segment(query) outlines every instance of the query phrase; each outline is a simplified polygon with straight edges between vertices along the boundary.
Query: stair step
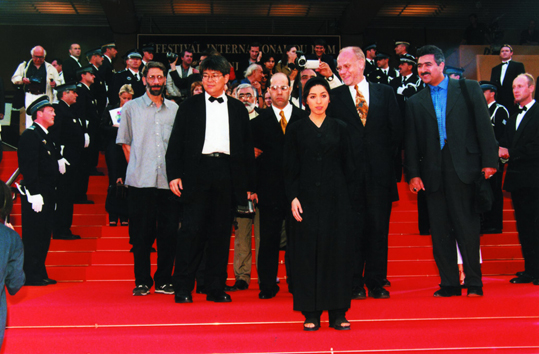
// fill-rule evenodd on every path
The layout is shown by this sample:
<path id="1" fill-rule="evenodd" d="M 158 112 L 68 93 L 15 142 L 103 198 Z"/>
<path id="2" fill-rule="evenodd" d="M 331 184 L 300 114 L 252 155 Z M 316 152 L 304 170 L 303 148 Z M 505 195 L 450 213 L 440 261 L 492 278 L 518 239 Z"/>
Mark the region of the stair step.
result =
<path id="1" fill-rule="evenodd" d="M 88 266 L 92 263 L 90 262 L 93 252 L 89 251 L 84 252 L 78 251 L 50 251 L 47 256 L 46 263 L 47 266 Z"/>

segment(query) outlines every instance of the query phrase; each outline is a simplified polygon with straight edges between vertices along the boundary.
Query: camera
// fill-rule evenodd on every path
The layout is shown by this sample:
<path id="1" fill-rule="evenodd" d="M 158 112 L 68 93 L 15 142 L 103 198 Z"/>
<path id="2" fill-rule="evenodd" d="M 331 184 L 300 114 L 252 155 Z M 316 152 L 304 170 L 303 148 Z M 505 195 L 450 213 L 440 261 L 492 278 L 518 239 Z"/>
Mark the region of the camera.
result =
<path id="1" fill-rule="evenodd" d="M 296 51 L 297 57 L 295 61 L 295 65 L 301 69 L 303 69 L 307 63 L 307 60 L 304 53 L 301 51 Z"/>
<path id="2" fill-rule="evenodd" d="M 171 52 L 167 52 L 166 55 L 166 57 L 169 62 L 169 63 L 173 63 L 178 58 L 178 54 Z"/>

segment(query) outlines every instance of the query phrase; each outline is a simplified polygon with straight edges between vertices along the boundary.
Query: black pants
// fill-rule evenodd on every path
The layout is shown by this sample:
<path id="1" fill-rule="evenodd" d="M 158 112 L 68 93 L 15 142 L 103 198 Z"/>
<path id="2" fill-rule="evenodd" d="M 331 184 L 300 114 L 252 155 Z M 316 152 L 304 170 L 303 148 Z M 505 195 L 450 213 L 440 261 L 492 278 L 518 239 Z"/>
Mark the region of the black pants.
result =
<path id="1" fill-rule="evenodd" d="M 534 188 L 524 188 L 513 191 L 511 193 L 515 214 L 521 247 L 525 265 L 525 272 L 535 278 L 539 280 L 539 187 Z"/>
<path id="2" fill-rule="evenodd" d="M 195 275 L 203 257 L 206 248 L 206 262 L 204 272 L 204 284 L 207 293 L 223 292 L 226 283 L 229 252 L 233 217 L 232 184 L 229 160 L 225 158 L 209 157 L 201 157 L 197 180 L 197 185 L 190 188 L 196 188 L 190 199 L 184 202 L 184 217 L 179 235 L 176 254 L 176 265 L 173 278 L 174 288 L 177 294 L 188 294 L 194 289 Z M 185 184 L 183 188 L 189 188 Z"/>
<path id="3" fill-rule="evenodd" d="M 28 203 L 26 196 L 21 196 L 22 230 L 22 239 L 24 247 L 24 263 L 23 267 L 26 277 L 27 282 L 31 282 L 40 281 L 49 277 L 48 276 L 45 265 L 45 261 L 48 253 L 53 225 L 53 216 L 55 204 L 54 192 L 42 193 L 44 203 L 41 212 L 37 213 L 32 209 L 32 204 Z"/>
<path id="4" fill-rule="evenodd" d="M 480 215 L 474 209 L 474 184 L 466 184 L 461 181 L 455 171 L 450 151 L 447 143 L 442 150 L 442 180 L 439 190 L 432 192 L 426 191 L 431 229 L 434 256 L 441 278 L 441 287 L 460 287 L 457 259 L 456 242 L 458 242 L 463 261 L 464 272 L 466 276 L 465 282 L 466 286 L 482 287 L 482 277 L 480 259 Z"/>
<path id="5" fill-rule="evenodd" d="M 260 241 L 257 267 L 259 279 L 259 287 L 261 291 L 273 291 L 276 287 L 276 279 L 278 272 L 279 254 L 283 220 L 288 226 L 288 217 L 290 213 L 289 208 L 285 210 L 284 208 L 277 206 L 259 206 L 260 210 Z"/>
<path id="6" fill-rule="evenodd" d="M 502 191 L 504 164 L 499 163 L 499 168 L 497 173 L 492 176 L 489 180 L 493 193 L 494 199 L 491 210 L 483 214 L 483 220 L 482 227 L 486 229 L 489 228 L 493 228 L 501 230 L 503 229 L 503 191 Z"/>
<path id="7" fill-rule="evenodd" d="M 146 285 L 151 288 L 155 280 L 156 287 L 172 283 L 171 278 L 173 269 L 180 214 L 180 205 L 170 190 L 166 189 L 129 187 L 128 199 L 129 207 L 129 230 L 130 242 L 133 246 L 135 280 L 137 285 Z M 157 237 L 157 269 L 152 280 L 150 256 L 152 244 Z"/>
<path id="8" fill-rule="evenodd" d="M 389 189 L 379 186 L 375 183 L 367 183 L 365 177 L 361 184 L 360 192 L 361 194 L 357 203 L 353 203 L 354 215 L 354 229 L 358 234 L 356 245 L 356 259 L 353 283 L 353 288 L 361 288 L 365 285 L 370 288 L 382 286 L 382 281 L 387 278 L 388 237 L 390 218 L 392 206 L 391 198 Z"/>
<path id="9" fill-rule="evenodd" d="M 53 236 L 72 235 L 71 229 L 73 218 L 74 191 L 77 187 L 76 182 L 76 170 L 79 165 L 75 162 L 66 166 L 66 173 L 60 176 L 57 191 L 57 204 L 54 213 Z"/>

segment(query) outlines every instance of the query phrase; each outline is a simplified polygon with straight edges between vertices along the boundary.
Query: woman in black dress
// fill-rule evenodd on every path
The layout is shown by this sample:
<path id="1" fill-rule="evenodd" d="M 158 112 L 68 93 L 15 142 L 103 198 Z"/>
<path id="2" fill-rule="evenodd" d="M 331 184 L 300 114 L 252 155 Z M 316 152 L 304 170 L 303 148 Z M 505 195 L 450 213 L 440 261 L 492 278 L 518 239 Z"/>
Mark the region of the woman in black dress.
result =
<path id="1" fill-rule="evenodd" d="M 350 323 L 346 320 L 345 315 L 350 306 L 352 290 L 352 259 L 354 246 L 351 229 L 350 195 L 355 193 L 351 189 L 354 174 L 351 147 L 345 123 L 337 119 L 326 117 L 325 113 L 329 102 L 329 86 L 326 80 L 316 77 L 311 79 L 305 84 L 304 99 L 310 110 L 310 118 L 299 121 L 288 127 L 285 138 L 285 180 L 287 197 L 291 203 L 293 217 L 289 241 L 290 262 L 294 289 L 293 294 L 294 310 L 301 311 L 305 317 L 304 330 L 313 332 L 319 328 L 322 311 L 328 310 L 330 327 L 340 330 L 350 330 Z"/>

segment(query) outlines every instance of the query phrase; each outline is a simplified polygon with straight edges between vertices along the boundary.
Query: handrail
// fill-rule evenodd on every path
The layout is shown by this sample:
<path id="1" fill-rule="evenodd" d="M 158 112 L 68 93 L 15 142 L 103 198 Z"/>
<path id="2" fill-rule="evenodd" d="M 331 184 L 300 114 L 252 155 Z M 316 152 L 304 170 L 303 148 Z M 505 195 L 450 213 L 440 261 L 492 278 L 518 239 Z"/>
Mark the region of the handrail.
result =
<path id="1" fill-rule="evenodd" d="M 20 171 L 18 167 L 11 176 L 6 182 L 6 184 L 8 187 L 12 185 L 20 174 Z"/>

